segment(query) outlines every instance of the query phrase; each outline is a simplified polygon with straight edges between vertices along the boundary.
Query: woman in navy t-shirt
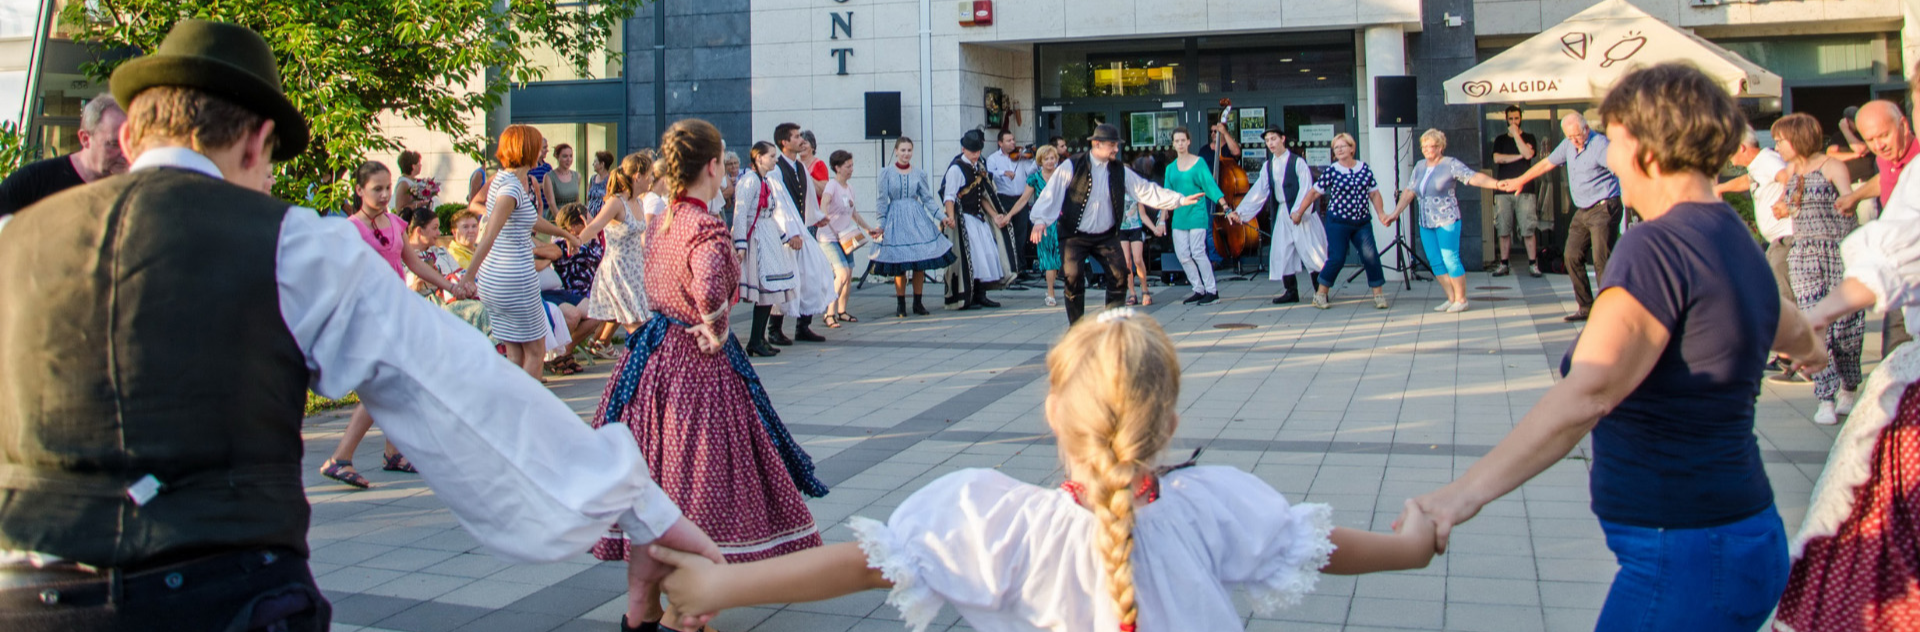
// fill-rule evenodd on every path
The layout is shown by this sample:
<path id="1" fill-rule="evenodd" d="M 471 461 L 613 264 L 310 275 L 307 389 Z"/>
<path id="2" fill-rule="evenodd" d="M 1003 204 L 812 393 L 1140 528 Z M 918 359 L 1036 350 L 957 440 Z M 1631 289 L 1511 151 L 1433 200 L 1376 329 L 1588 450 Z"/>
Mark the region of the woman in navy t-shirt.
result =
<path id="1" fill-rule="evenodd" d="M 1731 96 L 1692 65 L 1665 64 L 1629 73 L 1614 86 L 1599 110 L 1609 138 L 1608 166 L 1620 178 L 1624 203 L 1646 219 L 1619 239 L 1588 324 L 1563 364 L 1564 377 L 1488 455 L 1448 486 L 1415 500 L 1438 522 L 1442 548 L 1451 528 L 1562 459 L 1588 432 L 1593 434 L 1592 506 L 1620 566 L 1599 618 L 1597 630 L 1753 631 L 1763 624 L 1786 584 L 1788 566 L 1786 539 L 1753 433 L 1755 402 L 1770 349 L 1796 359 L 1796 368 L 1810 373 L 1827 360 L 1795 306 L 1780 298 L 1766 260 L 1739 215 L 1715 196 L 1713 176 L 1737 147 L 1746 124 Z"/>

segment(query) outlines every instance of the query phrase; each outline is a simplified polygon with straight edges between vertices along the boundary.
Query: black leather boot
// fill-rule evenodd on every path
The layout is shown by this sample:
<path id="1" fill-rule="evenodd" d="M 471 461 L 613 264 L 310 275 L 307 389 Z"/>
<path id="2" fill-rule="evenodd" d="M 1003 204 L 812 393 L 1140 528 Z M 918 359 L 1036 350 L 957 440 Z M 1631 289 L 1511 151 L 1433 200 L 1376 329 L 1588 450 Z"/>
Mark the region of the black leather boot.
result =
<path id="1" fill-rule="evenodd" d="M 1281 295 L 1273 299 L 1271 303 L 1278 304 L 1298 303 L 1300 299 L 1298 292 L 1297 275 L 1287 275 L 1283 281 L 1285 292 Z"/>
<path id="2" fill-rule="evenodd" d="M 630 625 L 624 613 L 620 623 L 622 632 L 657 632 L 661 629 L 660 622 L 642 622 L 637 625 Z"/>
<path id="3" fill-rule="evenodd" d="M 745 350 L 749 356 L 770 357 L 777 355 L 779 351 L 768 345 L 765 338 L 765 334 L 772 306 L 757 305 L 753 308 L 751 325 L 750 338 Z"/>
<path id="4" fill-rule="evenodd" d="M 977 306 L 988 308 L 996 308 L 1001 307 L 1001 304 L 988 298 L 987 291 L 983 285 L 976 284 L 972 293 L 972 303 Z"/>
<path id="5" fill-rule="evenodd" d="M 912 313 L 916 315 L 929 315 L 930 313 L 923 305 L 921 294 L 914 294 L 912 302 Z"/>
<path id="6" fill-rule="evenodd" d="M 813 320 L 813 316 L 799 316 L 795 318 L 796 326 L 793 338 L 798 341 L 807 342 L 826 342 L 825 338 L 811 330 L 810 326 Z"/>
<path id="7" fill-rule="evenodd" d="M 783 332 L 785 318 L 781 315 L 774 315 L 770 317 L 766 340 L 774 345 L 789 346 L 793 344 L 792 339 L 788 338 Z"/>
<path id="8" fill-rule="evenodd" d="M 896 296 L 897 302 L 896 318 L 904 318 L 908 315 L 907 300 L 904 295 Z M 916 295 L 916 306 L 919 305 L 917 301 L 918 297 Z"/>

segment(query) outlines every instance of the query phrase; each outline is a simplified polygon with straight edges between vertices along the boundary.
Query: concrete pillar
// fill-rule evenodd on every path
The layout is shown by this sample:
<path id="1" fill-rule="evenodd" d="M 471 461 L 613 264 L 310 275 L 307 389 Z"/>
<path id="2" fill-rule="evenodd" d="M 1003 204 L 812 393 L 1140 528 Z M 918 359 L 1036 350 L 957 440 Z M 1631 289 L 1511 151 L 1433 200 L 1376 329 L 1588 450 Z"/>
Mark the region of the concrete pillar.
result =
<path id="1" fill-rule="evenodd" d="M 1920 60 L 1920 0 L 1901 0 L 1903 22 L 1900 32 L 1903 62 L 1908 68 L 1889 69 L 1894 76 L 1909 77 L 1916 60 Z"/>
<path id="2" fill-rule="evenodd" d="M 1361 107 L 1359 127 L 1368 130 L 1367 140 L 1361 148 L 1360 158 L 1372 167 L 1384 200 L 1390 212 L 1399 184 L 1400 168 L 1395 165 L 1395 139 L 1399 138 L 1404 144 L 1407 130 L 1376 127 L 1372 104 L 1376 96 L 1372 93 L 1375 77 L 1406 75 L 1405 34 L 1400 25 L 1368 26 L 1364 32 L 1366 79 L 1362 88 L 1367 94 L 1367 107 Z M 1383 250 L 1383 259 L 1390 264 L 1392 255 L 1385 254 L 1385 248 L 1404 227 L 1385 227 L 1374 221 L 1375 240 Z M 1409 153 L 1417 154 L 1417 147 L 1402 147 L 1399 158 L 1403 165 L 1410 159 Z M 1397 281 L 1400 277 L 1390 271 L 1389 278 Z M 1414 219 L 1410 214 L 1401 221 Z"/>

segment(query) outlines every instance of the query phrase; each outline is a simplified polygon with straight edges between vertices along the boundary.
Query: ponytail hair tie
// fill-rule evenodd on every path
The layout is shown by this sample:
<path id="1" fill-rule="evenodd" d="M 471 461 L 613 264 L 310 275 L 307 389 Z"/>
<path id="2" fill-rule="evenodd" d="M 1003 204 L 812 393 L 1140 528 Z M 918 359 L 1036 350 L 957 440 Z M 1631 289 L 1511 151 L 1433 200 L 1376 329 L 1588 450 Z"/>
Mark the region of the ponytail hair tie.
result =
<path id="1" fill-rule="evenodd" d="M 1134 308 L 1126 307 L 1111 309 L 1102 312 L 1096 317 L 1098 322 L 1105 323 L 1111 323 L 1136 316 L 1138 313 Z"/>

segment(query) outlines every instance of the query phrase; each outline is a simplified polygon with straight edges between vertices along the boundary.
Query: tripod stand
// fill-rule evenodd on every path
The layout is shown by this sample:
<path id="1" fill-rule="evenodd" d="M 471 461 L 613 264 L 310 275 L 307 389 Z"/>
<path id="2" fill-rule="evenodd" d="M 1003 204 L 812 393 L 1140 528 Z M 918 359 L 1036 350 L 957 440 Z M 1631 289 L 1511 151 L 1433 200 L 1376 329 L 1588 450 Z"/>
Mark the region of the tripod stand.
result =
<path id="1" fill-rule="evenodd" d="M 1403 288 L 1410 291 L 1412 281 L 1417 277 L 1424 281 L 1433 281 L 1431 265 L 1421 253 L 1410 245 L 1414 223 L 1418 221 L 1417 216 L 1412 220 L 1403 219 L 1399 221 L 1400 226 L 1394 228 L 1394 239 L 1379 252 L 1385 269 L 1403 273 Z M 1401 147 L 1399 135 L 1401 127 L 1394 127 L 1393 131 L 1394 137 L 1394 164 L 1396 175 L 1396 184 L 1400 183 L 1401 156 Z M 1393 253 L 1396 262 L 1390 266 L 1384 263 L 1387 253 Z M 1350 283 L 1358 277 L 1364 270 L 1353 272 L 1346 281 Z M 1421 274 L 1423 268 L 1427 273 Z"/>

